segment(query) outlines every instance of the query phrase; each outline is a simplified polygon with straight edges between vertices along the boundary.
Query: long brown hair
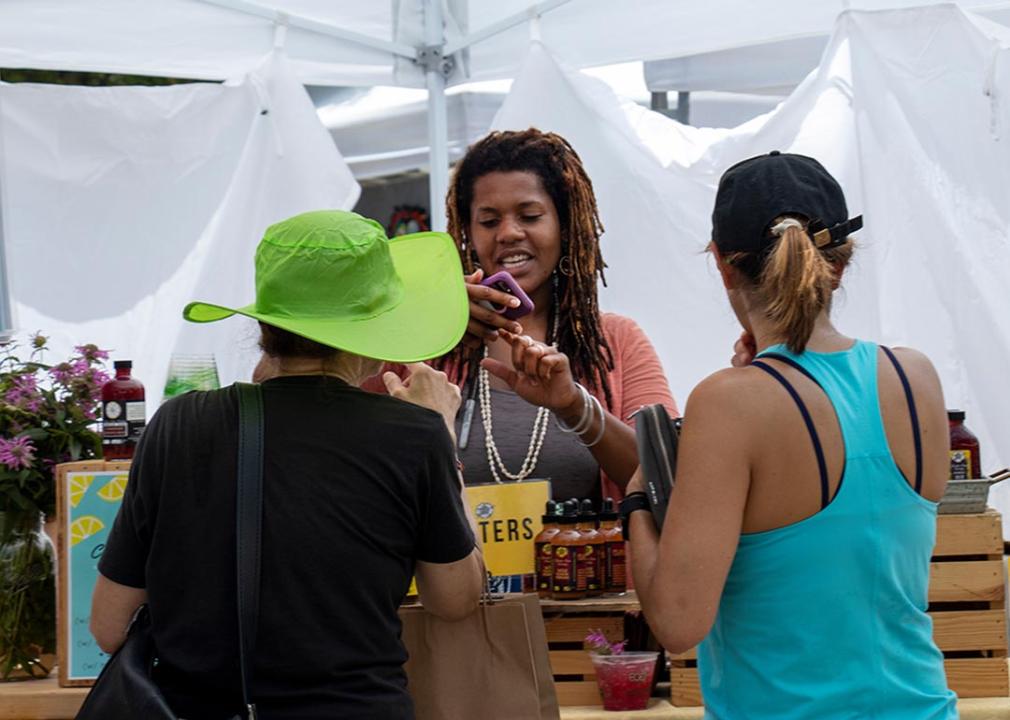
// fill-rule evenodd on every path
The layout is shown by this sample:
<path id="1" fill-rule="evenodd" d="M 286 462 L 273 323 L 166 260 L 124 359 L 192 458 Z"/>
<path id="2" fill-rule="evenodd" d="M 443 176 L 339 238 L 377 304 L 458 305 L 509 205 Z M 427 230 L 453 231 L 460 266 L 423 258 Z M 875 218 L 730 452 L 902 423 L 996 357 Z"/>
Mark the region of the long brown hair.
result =
<path id="1" fill-rule="evenodd" d="M 756 253 L 733 252 L 723 255 L 723 260 L 740 270 L 753 284 L 777 335 L 784 337 L 788 349 L 795 353 L 803 353 L 811 335 L 817 318 L 822 311 L 830 307 L 831 296 L 837 284 L 839 270 L 849 264 L 855 244 L 850 238 L 837 247 L 819 249 L 807 233 L 807 224 L 804 218 L 784 216 L 773 221 L 771 231 L 777 238 L 764 252 Z"/>
<path id="2" fill-rule="evenodd" d="M 597 280 L 606 284 L 599 239 L 603 231 L 591 182 L 577 153 L 563 137 L 531 128 L 524 131 L 495 131 L 474 144 L 455 168 L 446 201 L 448 232 L 455 239 L 466 273 L 472 273 L 476 267 L 476 255 L 467 234 L 475 183 L 479 178 L 493 172 L 531 172 L 537 175 L 557 209 L 561 231 L 561 261 L 553 276 L 556 283 L 556 302 L 552 312 L 558 317 L 556 346 L 569 357 L 574 377 L 591 389 L 602 389 L 608 408 L 613 402 L 607 375 L 613 368 L 613 354 L 602 331 L 598 303 Z M 461 344 L 446 357 L 456 362 L 461 381 L 464 373 L 471 378 L 483 351 Z"/>

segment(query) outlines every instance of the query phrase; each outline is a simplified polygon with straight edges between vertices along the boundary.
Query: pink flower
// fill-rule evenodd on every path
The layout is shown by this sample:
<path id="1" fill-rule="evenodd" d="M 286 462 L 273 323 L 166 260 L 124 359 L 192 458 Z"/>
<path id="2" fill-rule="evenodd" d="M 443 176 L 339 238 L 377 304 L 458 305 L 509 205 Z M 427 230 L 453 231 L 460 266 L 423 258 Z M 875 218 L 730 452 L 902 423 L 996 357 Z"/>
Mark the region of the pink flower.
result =
<path id="1" fill-rule="evenodd" d="M 584 640 L 585 644 L 590 652 L 600 655 L 618 655 L 624 652 L 625 641 L 614 643 L 610 643 L 600 629 L 595 630 L 591 630 Z"/>
<path id="2" fill-rule="evenodd" d="M 50 368 L 49 372 L 55 381 L 63 385 L 66 385 L 70 383 L 73 377 L 73 370 L 70 364 L 66 362 L 64 362 Z"/>
<path id="3" fill-rule="evenodd" d="M 0 438 L 0 463 L 13 470 L 31 467 L 35 459 L 34 455 L 35 449 L 28 437 L 20 436 L 9 440 L 4 438 Z"/>
<path id="4" fill-rule="evenodd" d="M 43 399 L 39 393 L 36 379 L 33 373 L 20 374 L 12 378 L 12 385 L 4 395 L 5 402 L 16 407 L 24 409 L 34 413 L 43 405 Z"/>
<path id="5" fill-rule="evenodd" d="M 107 351 L 99 349 L 95 344 L 87 344 L 85 345 L 80 345 L 75 347 L 75 351 L 85 359 L 92 362 L 97 361 L 106 360 L 110 357 Z"/>
<path id="6" fill-rule="evenodd" d="M 111 376 L 106 372 L 99 368 L 91 368 L 88 373 L 87 380 L 88 383 L 96 387 L 100 387 L 111 380 Z"/>

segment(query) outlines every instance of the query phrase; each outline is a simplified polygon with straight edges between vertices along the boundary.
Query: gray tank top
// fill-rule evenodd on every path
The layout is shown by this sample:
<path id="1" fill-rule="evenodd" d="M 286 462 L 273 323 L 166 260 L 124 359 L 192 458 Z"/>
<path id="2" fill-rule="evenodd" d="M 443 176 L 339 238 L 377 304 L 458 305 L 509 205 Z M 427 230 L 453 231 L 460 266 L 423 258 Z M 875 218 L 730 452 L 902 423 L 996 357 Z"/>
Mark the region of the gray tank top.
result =
<path id="1" fill-rule="evenodd" d="M 549 417 L 547 430 L 536 467 L 527 480 L 550 479 L 552 499 L 590 498 L 598 508 L 601 497 L 600 468 L 591 452 L 579 442 L 574 434 L 560 432 L 553 418 Z M 521 468 L 529 446 L 537 409 L 511 391 L 491 389 L 493 437 L 500 456 L 510 472 L 515 473 Z M 467 485 L 495 483 L 488 461 L 484 428 L 481 418 L 479 399 L 477 398 L 467 447 L 458 453 L 464 467 L 464 478 Z M 456 431 L 458 436 L 465 402 L 456 417 Z M 502 475 L 503 482 L 512 482 Z"/>

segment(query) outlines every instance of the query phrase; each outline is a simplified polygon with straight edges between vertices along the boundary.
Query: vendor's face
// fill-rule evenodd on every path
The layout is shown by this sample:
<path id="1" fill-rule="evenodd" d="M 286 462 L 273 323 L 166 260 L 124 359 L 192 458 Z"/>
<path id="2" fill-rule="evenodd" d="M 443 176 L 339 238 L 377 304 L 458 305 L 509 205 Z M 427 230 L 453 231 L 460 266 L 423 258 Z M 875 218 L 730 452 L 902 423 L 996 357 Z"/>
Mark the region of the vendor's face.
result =
<path id="1" fill-rule="evenodd" d="M 559 218 L 553 201 L 544 188 L 539 176 L 532 172 L 513 171 L 509 172 L 492 172 L 479 177 L 475 182 L 470 214 L 468 235 L 486 277 L 503 270 L 509 272 L 527 294 L 532 295 L 546 285 L 561 257 L 561 238 Z"/>

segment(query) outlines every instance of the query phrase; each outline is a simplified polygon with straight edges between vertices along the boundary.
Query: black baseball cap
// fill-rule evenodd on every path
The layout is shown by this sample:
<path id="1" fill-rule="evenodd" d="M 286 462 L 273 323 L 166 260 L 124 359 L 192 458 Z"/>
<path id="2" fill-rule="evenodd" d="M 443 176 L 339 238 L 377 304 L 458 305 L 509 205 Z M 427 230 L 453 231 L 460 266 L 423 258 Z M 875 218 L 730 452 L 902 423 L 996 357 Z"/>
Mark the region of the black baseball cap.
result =
<path id="1" fill-rule="evenodd" d="M 769 227 L 776 218 L 785 215 L 800 215 L 808 221 L 807 231 L 815 245 L 822 250 L 844 244 L 848 235 L 862 228 L 862 215 L 849 219 L 844 194 L 839 184 L 818 161 L 808 156 L 774 151 L 767 154 L 749 158 L 730 167 L 720 179 L 712 218 L 714 243 L 720 252 L 761 252 L 771 246 L 775 239 L 768 234 Z"/>

